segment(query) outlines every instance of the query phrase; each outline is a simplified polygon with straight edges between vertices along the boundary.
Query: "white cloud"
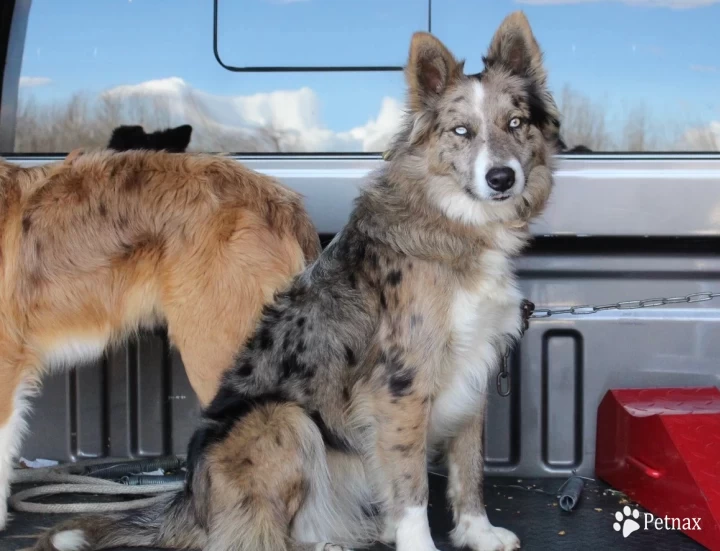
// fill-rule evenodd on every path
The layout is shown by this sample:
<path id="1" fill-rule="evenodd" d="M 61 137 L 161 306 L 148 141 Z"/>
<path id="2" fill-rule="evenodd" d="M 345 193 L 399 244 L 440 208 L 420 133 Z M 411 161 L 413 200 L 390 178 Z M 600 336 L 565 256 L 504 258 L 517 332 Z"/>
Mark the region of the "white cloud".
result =
<path id="1" fill-rule="evenodd" d="M 384 97 L 382 101 L 380 110 L 378 116 L 374 119 L 369 120 L 366 124 L 350 130 L 347 134 L 354 140 L 359 141 L 362 145 L 362 151 L 368 152 L 375 151 L 383 151 L 387 146 L 390 140 L 397 131 L 403 115 L 403 105 L 396 98 Z"/>
<path id="2" fill-rule="evenodd" d="M 712 5 L 720 2 L 720 0 L 610 0 L 630 5 L 648 7 L 665 7 L 675 9 L 685 9 L 694 8 Z M 592 3 L 597 2 L 602 0 L 515 0 L 518 4 L 537 5 L 560 5 L 569 4 Z"/>
<path id="3" fill-rule="evenodd" d="M 391 97 L 383 97 L 377 116 L 369 119 L 366 123 L 349 129 L 335 130 L 327 128 L 321 117 L 321 102 L 312 88 L 304 87 L 293 90 L 279 90 L 246 96 L 221 96 L 194 89 L 180 78 L 172 77 L 165 79 L 149 81 L 135 85 L 120 86 L 105 92 L 106 97 L 144 102 L 148 105 L 155 104 L 168 111 L 171 124 L 192 123 L 197 133 L 220 134 L 224 136 L 241 136 L 259 128 L 272 129 L 284 151 L 301 152 L 338 151 L 354 151 L 363 152 L 382 151 L 398 128 L 403 114 L 403 107 L 400 101 Z"/>
<path id="4" fill-rule="evenodd" d="M 706 126 L 691 129 L 685 132 L 680 141 L 680 145 L 679 149 L 685 149 L 695 151 L 720 151 L 720 121 L 712 121 Z"/>
<path id="5" fill-rule="evenodd" d="M 47 77 L 35 77 L 21 76 L 19 82 L 19 87 L 34 87 L 48 85 L 53 81 Z"/>

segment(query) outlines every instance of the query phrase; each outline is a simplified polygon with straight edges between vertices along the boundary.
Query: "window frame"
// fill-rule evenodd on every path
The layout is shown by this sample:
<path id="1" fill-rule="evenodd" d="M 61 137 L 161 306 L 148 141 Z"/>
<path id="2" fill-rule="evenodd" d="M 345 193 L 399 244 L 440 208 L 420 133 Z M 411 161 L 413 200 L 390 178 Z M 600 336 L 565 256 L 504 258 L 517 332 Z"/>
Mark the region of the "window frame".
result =
<path id="1" fill-rule="evenodd" d="M 260 73 L 275 72 L 279 73 L 290 72 L 295 72 L 299 73 L 308 72 L 399 72 L 404 70 L 403 66 L 300 66 L 250 66 L 242 67 L 226 64 L 222 59 L 219 52 L 218 43 L 218 12 L 219 0 L 213 0 L 213 53 L 218 64 L 226 70 L 239 73 Z M 428 8 L 428 26 L 427 31 L 431 33 L 432 25 L 432 0 L 426 0 Z"/>
<path id="2" fill-rule="evenodd" d="M 19 88 L 26 32 L 28 23 L 32 0 L 6 0 L 0 7 L 0 62 L 4 68 L 0 75 L 0 153 L 14 150 Z"/>

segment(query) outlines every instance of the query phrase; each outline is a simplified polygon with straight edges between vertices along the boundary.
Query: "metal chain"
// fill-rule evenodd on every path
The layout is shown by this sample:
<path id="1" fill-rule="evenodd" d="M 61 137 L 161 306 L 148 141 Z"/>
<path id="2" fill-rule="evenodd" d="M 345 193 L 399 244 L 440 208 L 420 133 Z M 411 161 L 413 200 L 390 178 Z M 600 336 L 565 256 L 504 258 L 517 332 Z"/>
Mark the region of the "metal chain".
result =
<path id="1" fill-rule="evenodd" d="M 682 297 L 656 298 L 637 300 L 624 301 L 611 304 L 592 306 L 588 305 L 574 306 L 568 308 L 554 309 L 550 309 L 536 308 L 533 313 L 529 316 L 530 319 L 547 318 L 552 316 L 565 314 L 578 315 L 587 315 L 609 310 L 624 310 L 662 306 L 670 304 L 676 304 L 702 302 L 711 300 L 720 296 L 720 293 L 703 292 L 686 295 Z"/>
<path id="2" fill-rule="evenodd" d="M 720 297 L 720 293 L 700 292 L 680 297 L 658 298 L 624 301 L 611 304 L 593 306 L 589 305 L 573 306 L 569 308 L 551 309 L 535 308 L 532 314 L 527 317 L 527 320 L 547 318 L 552 316 L 565 314 L 578 315 L 587 315 L 609 310 L 626 310 L 662 306 L 672 304 L 682 304 L 708 301 Z M 512 382 L 508 364 L 510 355 L 512 351 L 508 348 L 500 363 L 500 370 L 496 379 L 496 389 L 499 395 L 505 397 L 510 395 Z M 526 333 L 524 327 L 522 334 Z"/>

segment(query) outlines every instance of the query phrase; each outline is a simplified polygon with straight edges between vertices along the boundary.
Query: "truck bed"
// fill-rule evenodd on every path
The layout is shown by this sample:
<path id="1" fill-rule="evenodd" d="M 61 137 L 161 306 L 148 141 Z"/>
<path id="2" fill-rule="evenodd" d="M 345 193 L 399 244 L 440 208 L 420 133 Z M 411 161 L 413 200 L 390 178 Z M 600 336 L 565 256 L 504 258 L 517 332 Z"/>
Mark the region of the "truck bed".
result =
<path id="1" fill-rule="evenodd" d="M 516 531 L 526 549 L 703 549 L 686 536 L 667 530 L 640 530 L 625 539 L 613 529 L 613 515 L 625 505 L 602 484 L 589 482 L 578 509 L 568 515 L 555 506 L 554 492 L 572 472 L 594 478 L 594 468 L 598 403 L 609 389 L 720 385 L 719 355 L 720 298 L 710 301 L 645 308 L 622 308 L 589 315 L 560 315 L 534 320 L 511 360 L 512 394 L 505 398 L 491 392 L 485 438 L 486 497 L 491 522 Z M 695 293 L 720 292 L 720 251 L 716 207 L 720 200 L 720 159 L 707 157 L 687 159 L 652 156 L 628 159 L 616 156 L 561 158 L 556 175 L 556 188 L 549 210 L 531 226 L 536 240 L 515 263 L 522 293 L 540 308 L 562 308 L 581 304 L 600 305 L 658 297 L 680 297 Z M 68 461 L 108 457 L 144 458 L 184 453 L 200 411 L 178 354 L 170 348 L 163 329 L 145 332 L 90 366 L 44 378 L 42 396 L 35 400 L 30 432 L 23 445 L 22 457 Z M 324 245 L 343 227 L 363 177 L 383 161 L 366 156 L 314 158 L 286 156 L 281 158 L 242 156 L 237 159 L 256 170 L 276 177 L 303 194 Z M 9 531 L 0 537 L 0 551 L 25 549 L 33 542 L 26 536 L 61 519 L 57 515 L 17 515 Z M 433 476 L 432 523 L 438 547 L 446 551 L 450 523 L 443 500 L 444 479 Z M 42 157 L 16 158 L 12 161 L 28 166 L 55 160 Z M 677 189 L 692 189 L 678 206 Z"/>

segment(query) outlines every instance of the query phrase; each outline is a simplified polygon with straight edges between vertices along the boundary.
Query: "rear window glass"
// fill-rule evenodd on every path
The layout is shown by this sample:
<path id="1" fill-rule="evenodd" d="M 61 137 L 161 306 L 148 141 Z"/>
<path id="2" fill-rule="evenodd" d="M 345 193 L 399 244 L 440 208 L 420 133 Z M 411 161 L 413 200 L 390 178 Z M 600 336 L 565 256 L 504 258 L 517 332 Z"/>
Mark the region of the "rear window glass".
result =
<path id="1" fill-rule="evenodd" d="M 185 124 L 193 125 L 190 151 L 333 153 L 382 152 L 398 126 L 404 102 L 404 79 L 401 71 L 301 72 L 233 72 L 220 65 L 213 50 L 213 2 L 194 0 L 72 0 L 71 5 L 55 0 L 32 0 L 27 30 L 19 91 L 14 148 L 15 153 L 66 153 L 74 148 L 106 145 L 113 128 L 121 124 L 142 124 L 147 131 Z M 431 29 L 458 57 L 467 59 L 467 72 L 476 72 L 494 31 L 510 10 L 524 9 L 545 55 L 550 84 L 563 114 L 563 138 L 570 147 L 582 145 L 594 151 L 625 152 L 719 151 L 720 147 L 720 35 L 715 27 L 720 19 L 720 3 L 713 0 L 432 0 Z M 288 66 L 391 65 L 404 63 L 412 31 L 428 28 L 428 2 L 420 0 L 218 0 L 218 55 L 227 66 Z"/>

